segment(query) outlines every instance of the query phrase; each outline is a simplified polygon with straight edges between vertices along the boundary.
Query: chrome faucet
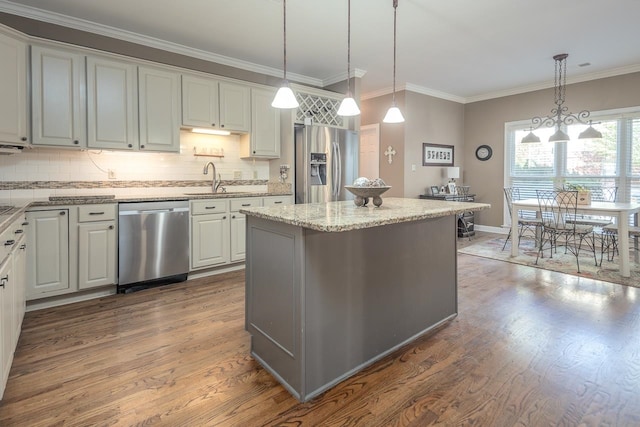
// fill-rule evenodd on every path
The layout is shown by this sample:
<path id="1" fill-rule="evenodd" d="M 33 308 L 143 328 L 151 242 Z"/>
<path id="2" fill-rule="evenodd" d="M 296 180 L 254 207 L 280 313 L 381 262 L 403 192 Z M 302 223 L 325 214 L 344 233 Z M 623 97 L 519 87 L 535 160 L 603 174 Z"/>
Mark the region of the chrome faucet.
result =
<path id="1" fill-rule="evenodd" d="M 208 162 L 205 166 L 203 170 L 203 174 L 207 175 L 208 173 L 209 166 L 213 167 L 212 187 L 212 191 L 213 193 L 217 193 L 217 191 L 221 183 L 221 179 L 219 173 L 216 180 L 216 168 L 213 162 Z"/>

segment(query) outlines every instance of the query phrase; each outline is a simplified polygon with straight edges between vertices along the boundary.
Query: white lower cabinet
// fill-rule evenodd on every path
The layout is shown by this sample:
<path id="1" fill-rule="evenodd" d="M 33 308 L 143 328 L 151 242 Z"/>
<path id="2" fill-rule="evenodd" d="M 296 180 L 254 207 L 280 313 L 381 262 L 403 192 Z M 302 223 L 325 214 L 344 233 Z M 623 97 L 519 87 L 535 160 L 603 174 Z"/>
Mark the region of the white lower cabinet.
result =
<path id="1" fill-rule="evenodd" d="M 26 224 L 21 217 L 2 233 L 1 239 L 4 248 L 0 265 L 0 399 L 2 398 L 13 359 L 14 352 L 18 341 L 25 309 L 24 278 L 26 273 L 25 268 L 25 240 L 23 232 Z"/>
<path id="2" fill-rule="evenodd" d="M 72 293 L 102 286 L 115 285 L 117 280 L 117 204 L 92 204 L 76 206 L 66 206 L 55 209 L 27 211 L 27 220 L 30 224 L 27 242 L 27 262 L 28 270 L 26 287 L 27 291 L 26 300 L 33 300 Z"/>
<path id="3" fill-rule="evenodd" d="M 79 290 L 114 284 L 116 283 L 117 269 L 116 263 L 117 253 L 116 205 L 88 205 L 79 207 L 78 226 L 78 286 Z"/>
<path id="4" fill-rule="evenodd" d="M 215 267 L 227 264 L 245 261 L 246 247 L 246 215 L 239 213 L 240 209 L 252 207 L 267 206 L 277 206 L 283 204 L 293 204 L 293 196 L 270 196 L 268 197 L 253 197 L 222 199 L 192 200 L 190 208 L 191 212 L 191 270 Z"/>
<path id="5" fill-rule="evenodd" d="M 191 270 L 229 263 L 229 213 L 215 214 L 192 215 L 191 220 Z"/>
<path id="6" fill-rule="evenodd" d="M 27 299 L 32 299 L 42 297 L 62 294 L 70 291 L 69 268 L 69 209 L 53 209 L 49 210 L 27 212 L 27 219 L 30 229 L 27 235 Z"/>

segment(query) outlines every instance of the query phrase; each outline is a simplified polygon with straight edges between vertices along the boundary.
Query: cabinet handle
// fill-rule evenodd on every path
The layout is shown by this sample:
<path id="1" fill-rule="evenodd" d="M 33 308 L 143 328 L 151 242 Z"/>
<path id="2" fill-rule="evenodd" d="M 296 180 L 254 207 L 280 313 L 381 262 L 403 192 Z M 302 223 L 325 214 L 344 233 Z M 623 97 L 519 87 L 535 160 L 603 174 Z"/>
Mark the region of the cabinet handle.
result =
<path id="1" fill-rule="evenodd" d="M 79 144 L 79 140 L 75 140 L 74 139 L 73 144 L 78 145 Z"/>
<path id="2" fill-rule="evenodd" d="M 22 244 L 19 248 L 19 249 L 24 250 L 26 249 L 26 244 Z"/>
<path id="3" fill-rule="evenodd" d="M 15 244 L 15 240 L 12 239 L 10 240 L 5 241 L 4 246 L 10 246 L 14 244 Z"/>
<path id="4" fill-rule="evenodd" d="M 24 231 L 21 229 L 17 229 L 15 232 L 15 234 L 22 234 Z"/>
<path id="5" fill-rule="evenodd" d="M 211 209 L 215 209 L 217 207 L 213 206 L 206 206 L 205 209 L 207 210 Z"/>
<path id="6" fill-rule="evenodd" d="M 29 225 L 29 222 L 26 221 L 24 222 L 20 225 L 25 226 Z"/>
<path id="7" fill-rule="evenodd" d="M 243 204 L 240 206 L 247 207 L 251 206 L 251 204 L 249 203 L 245 203 L 247 204 Z"/>
<path id="8" fill-rule="evenodd" d="M 5 288 L 5 286 L 7 283 L 9 279 L 8 273 L 7 275 L 1 278 L 0 279 L 0 287 Z"/>
<path id="9" fill-rule="evenodd" d="M 101 212 L 90 212 L 89 215 L 104 215 L 105 212 L 103 211 Z"/>
<path id="10" fill-rule="evenodd" d="M 284 202 L 280 201 L 275 201 L 274 204 L 281 204 Z"/>
<path id="11" fill-rule="evenodd" d="M 113 225 L 109 225 L 109 227 L 107 227 L 111 230 L 115 228 L 114 227 Z"/>
<path id="12" fill-rule="evenodd" d="M 21 137 L 21 141 L 27 141 L 27 137 Z"/>
<path id="13" fill-rule="evenodd" d="M 62 216 L 66 215 L 66 212 L 65 211 L 61 211 L 60 214 Z"/>

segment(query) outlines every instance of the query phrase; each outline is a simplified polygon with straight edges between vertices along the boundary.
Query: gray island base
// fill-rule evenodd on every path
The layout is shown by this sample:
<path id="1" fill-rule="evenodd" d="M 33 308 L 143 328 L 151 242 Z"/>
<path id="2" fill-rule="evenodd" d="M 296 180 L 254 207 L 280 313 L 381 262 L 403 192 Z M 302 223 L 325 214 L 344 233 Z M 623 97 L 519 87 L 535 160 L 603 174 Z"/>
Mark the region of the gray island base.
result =
<path id="1" fill-rule="evenodd" d="M 358 208 L 350 201 L 324 204 L 286 206 L 274 208 L 252 208 L 240 211 L 247 214 L 246 303 L 246 327 L 251 336 L 251 354 L 300 401 L 307 401 L 407 343 L 457 315 L 456 212 L 489 208 L 487 204 L 387 198 L 381 208 Z"/>

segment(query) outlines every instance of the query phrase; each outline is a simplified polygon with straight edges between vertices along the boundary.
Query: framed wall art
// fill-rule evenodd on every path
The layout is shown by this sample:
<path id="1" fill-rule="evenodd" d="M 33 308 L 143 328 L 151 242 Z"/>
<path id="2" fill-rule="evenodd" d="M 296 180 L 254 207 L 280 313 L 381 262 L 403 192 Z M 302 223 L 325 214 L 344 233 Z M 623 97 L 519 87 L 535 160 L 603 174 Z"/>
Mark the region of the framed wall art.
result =
<path id="1" fill-rule="evenodd" d="M 445 145 L 437 144 L 423 143 L 423 148 L 422 153 L 423 157 L 422 162 L 423 166 L 453 166 L 454 162 L 454 145 Z"/>

